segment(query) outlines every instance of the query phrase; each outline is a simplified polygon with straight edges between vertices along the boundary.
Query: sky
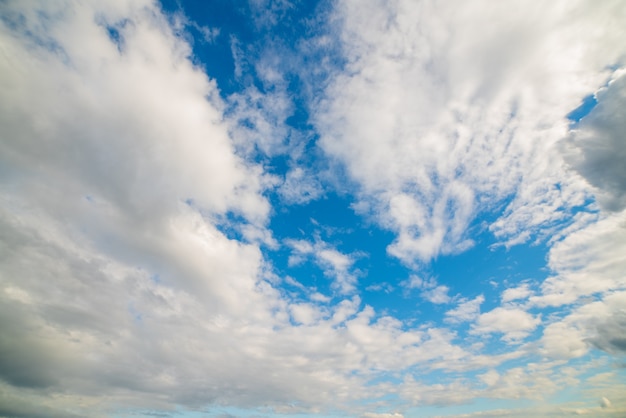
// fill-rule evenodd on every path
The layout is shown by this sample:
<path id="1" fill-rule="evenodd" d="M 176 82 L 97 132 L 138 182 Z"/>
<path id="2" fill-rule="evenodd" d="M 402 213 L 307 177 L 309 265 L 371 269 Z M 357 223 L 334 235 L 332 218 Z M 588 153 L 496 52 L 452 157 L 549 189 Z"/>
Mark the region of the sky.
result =
<path id="1" fill-rule="evenodd" d="M 0 417 L 345 418 L 626 416 L 626 8 L 621 0 L 490 1 L 380 0 L 187 0 L 33 1 L 0 0 Z"/>

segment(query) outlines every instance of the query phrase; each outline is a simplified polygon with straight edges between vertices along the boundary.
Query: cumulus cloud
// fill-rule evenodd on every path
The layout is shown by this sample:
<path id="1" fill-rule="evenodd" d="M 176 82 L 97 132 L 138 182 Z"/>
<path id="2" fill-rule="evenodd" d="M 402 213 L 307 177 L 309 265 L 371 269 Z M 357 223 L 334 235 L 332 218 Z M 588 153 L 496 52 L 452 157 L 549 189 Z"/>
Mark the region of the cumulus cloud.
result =
<path id="1" fill-rule="evenodd" d="M 121 262 L 97 250 L 89 240 L 72 235 L 56 222 L 31 215 L 4 215 L 1 224 L 4 238 L 13 245 L 2 249 L 2 287 L 0 316 L 2 323 L 0 374 L 14 395 L 15 405 L 32 405 L 27 416 L 37 410 L 79 411 L 79 416 L 111 415 L 117 407 L 137 405 L 154 409 L 169 409 L 175 404 L 193 408 L 214 403 L 243 407 L 278 406 L 297 400 L 299 411 L 331 404 L 347 405 L 362 396 L 380 397 L 377 387 L 368 388 L 365 382 L 380 371 L 401 371 L 416 365 L 461 358 L 466 355 L 446 331 L 406 329 L 403 323 L 391 317 L 377 315 L 372 308 L 362 306 L 359 298 L 347 299 L 330 308 L 311 303 L 287 303 L 268 283 L 256 280 L 255 252 L 229 254 L 243 248 L 211 229 L 212 237 L 184 236 L 191 244 L 181 249 L 186 256 L 202 247 L 201 261 L 194 261 L 209 289 L 185 287 L 183 276 Z M 45 396 L 25 397 L 25 387 L 28 393 L 64 393 L 53 404 Z M 112 401 L 103 403 L 102 396 Z"/>
<path id="2" fill-rule="evenodd" d="M 540 319 L 521 309 L 510 307 L 498 307 L 479 316 L 475 324 L 472 325 L 472 332 L 480 334 L 489 333 L 502 333 L 504 341 L 514 342 L 525 337 L 541 323 Z"/>
<path id="3" fill-rule="evenodd" d="M 42 2 L 31 8 L 5 5 L 7 19 L 3 31 L 6 53 L 3 63 L 2 87 L 7 90 L 2 103 L 2 123 L 5 128 L 3 162 L 7 173 L 23 172 L 24 187 L 42 189 L 33 194 L 43 199 L 46 187 L 27 181 L 35 176 L 45 176 L 51 184 L 63 185 L 64 189 L 56 190 L 59 197 L 65 189 L 73 195 L 90 196 L 94 201 L 119 207 L 136 221 L 147 222 L 174 210 L 180 201 L 191 199 L 202 208 L 219 213 L 234 209 L 255 220 L 262 220 L 270 208 L 259 194 L 259 178 L 234 155 L 221 112 L 222 105 L 214 84 L 187 59 L 191 49 L 168 31 L 166 19 L 150 13 L 148 3 L 118 2 L 94 11 L 90 5 L 58 9 Z M 117 25 L 117 40 L 111 39 L 108 30 Z M 202 187 L 196 186 L 199 178 L 203 179 Z M 94 24 L 83 24 L 92 19 Z"/>
<path id="4" fill-rule="evenodd" d="M 547 394 L 556 392 L 560 385 L 575 385 L 577 381 L 568 370 L 555 370 L 550 367 L 538 365 L 530 365 L 530 367 L 512 367 L 501 373 L 491 370 L 478 375 L 478 379 L 459 379 L 435 385 L 427 385 L 414 378 L 406 378 L 400 388 L 400 395 L 405 398 L 414 405 L 435 405 L 440 406 L 454 404 L 461 405 L 476 397 L 496 399 L 526 398 L 538 400 Z M 509 413 L 515 415 L 515 409 L 509 409 L 506 413 L 500 412 L 494 416 L 505 416 Z M 529 416 L 528 409 L 525 414 L 520 416 Z"/>
<path id="5" fill-rule="evenodd" d="M 412 275 L 408 280 L 401 282 L 401 286 L 408 290 L 413 289 L 421 289 L 420 296 L 431 303 L 438 304 L 450 303 L 451 298 L 448 294 L 450 289 L 444 285 L 439 285 L 434 278 L 423 279 L 416 275 Z"/>
<path id="6" fill-rule="evenodd" d="M 592 348 L 598 349 L 613 354 L 620 354 L 625 351 L 624 330 L 626 319 L 623 312 L 623 307 L 626 302 L 626 290 L 608 293 L 599 300 L 587 303 L 574 309 L 562 319 L 551 324 L 545 328 L 540 342 L 542 346 L 541 351 L 544 355 L 557 359 L 568 359 L 582 356 Z"/>
<path id="7" fill-rule="evenodd" d="M 569 359 L 581 357 L 588 352 L 588 344 L 584 342 L 585 337 L 583 332 L 579 328 L 563 322 L 559 322 L 547 325 L 544 329 L 542 337 L 540 341 L 541 345 L 540 353 L 550 359 Z"/>
<path id="8" fill-rule="evenodd" d="M 525 299 L 532 295 L 532 292 L 527 284 L 521 284 L 523 285 L 513 288 L 509 288 L 502 292 L 502 297 L 501 295 L 502 302 L 508 302 L 521 299 Z"/>
<path id="9" fill-rule="evenodd" d="M 556 273 L 545 280 L 541 286 L 541 292 L 535 296 L 531 296 L 529 300 L 536 305 L 543 306 L 547 305 L 558 306 L 575 302 L 581 297 L 626 288 L 626 279 L 623 274 L 626 269 L 626 261 L 622 255 L 626 250 L 626 218 L 624 213 L 613 213 L 570 234 L 560 241 L 554 244 L 549 253 L 548 265 Z"/>
<path id="10" fill-rule="evenodd" d="M 358 303 L 340 319 L 339 307 L 328 314 L 314 306 L 289 305 L 265 279 L 265 264 L 258 242 L 272 240 L 263 232 L 270 206 L 262 195 L 267 181 L 259 167 L 238 155 L 236 140 L 214 82 L 190 62 L 190 46 L 177 36 L 153 1 L 52 3 L 43 1 L 2 3 L 0 84 L 4 92 L 0 101 L 2 133 L 0 216 L 1 245 L 0 286 L 2 333 L 0 340 L 3 414 L 14 416 L 107 416 L 117 407 L 134 406 L 169 409 L 176 404 L 192 407 L 214 403 L 246 407 L 300 400 L 304 406 L 329 404 L 332 393 L 356 393 L 346 389 L 363 381 L 349 372 L 361 366 L 358 353 L 354 362 L 313 362 L 312 358 L 350 358 L 358 350 L 371 351 L 372 364 L 388 364 L 385 353 L 365 340 L 358 345 L 328 343 L 343 336 L 328 322 L 314 330 L 276 333 L 275 329 L 289 329 L 291 316 L 312 326 L 321 316 L 339 326 L 359 312 Z M 251 244 L 228 238 L 220 229 L 231 213 L 241 219 Z M 377 331 L 390 344 L 406 335 L 397 324 L 379 324 Z M 327 248 L 319 257 L 336 267 L 348 267 L 342 255 Z M 358 336 L 364 337 L 377 322 L 365 321 Z M 308 354 L 300 351 L 303 340 L 315 335 L 307 344 Z M 398 347 L 415 344 L 419 340 L 410 338 Z M 406 357 L 394 366 L 405 367 Z"/>
<path id="11" fill-rule="evenodd" d="M 448 322 L 456 323 L 472 321 L 478 317 L 480 313 L 480 306 L 484 301 L 485 299 L 483 295 L 480 295 L 475 298 L 470 300 L 464 300 L 460 301 L 456 308 L 450 310 L 446 312 L 446 316 L 445 320 Z"/>

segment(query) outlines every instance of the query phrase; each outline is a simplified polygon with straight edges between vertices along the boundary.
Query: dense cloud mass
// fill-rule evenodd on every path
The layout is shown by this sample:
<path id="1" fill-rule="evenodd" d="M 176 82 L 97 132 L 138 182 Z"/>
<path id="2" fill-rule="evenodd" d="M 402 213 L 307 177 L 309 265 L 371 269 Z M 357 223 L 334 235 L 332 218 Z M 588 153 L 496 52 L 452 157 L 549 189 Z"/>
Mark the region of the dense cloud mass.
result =
<path id="1" fill-rule="evenodd" d="M 626 351 L 626 243 L 625 100 L 626 12 L 619 1 L 508 2 L 325 1 L 307 17 L 307 35 L 291 44 L 268 41 L 302 3 L 243 1 L 261 41 L 244 49 L 240 40 L 149 0 L 41 2 L 0 1 L 0 417 L 100 417 L 180 413 L 348 416 L 396 418 L 439 415 L 439 409 L 489 400 L 497 406 L 468 416 L 557 416 L 584 413 L 618 417 L 626 411 L 624 372 L 612 366 Z M 503 255 L 516 246 L 544 246 L 546 259 L 539 273 L 473 279 L 468 266 L 454 284 L 429 268 L 439 257 L 460 255 L 476 247 L 486 234 L 495 242 L 487 251 Z M 390 237 L 379 256 L 348 238 L 361 225 L 331 228 L 306 215 L 316 233 L 308 234 L 302 221 L 286 234 L 283 222 L 294 208 L 327 201 L 333 193 L 349 199 L 351 213 L 374 234 Z M 233 55 L 232 72 L 240 90 L 228 94 L 194 53 L 199 49 L 191 28 L 201 34 L 205 46 L 222 40 Z M 591 93 L 598 105 L 576 124 L 566 118 Z M 298 54 L 341 55 L 312 65 L 294 59 L 286 70 L 280 66 Z M 555 406 L 560 389 L 577 387 L 576 400 Z M 299 110 L 311 112 L 300 133 L 294 125 Z M 382 272 L 365 267 L 384 257 Z"/>
<path id="2" fill-rule="evenodd" d="M 626 106 L 626 77 L 623 72 L 619 72 L 609 83 L 595 94 L 598 104 L 576 127 L 571 133 L 566 142 L 565 149 L 567 161 L 598 190 L 597 195 L 600 203 L 608 210 L 618 211 L 626 208 L 626 166 L 624 162 L 626 158 L 626 120 L 623 110 Z"/>
<path id="3" fill-rule="evenodd" d="M 612 314 L 605 323 L 599 324 L 597 328 L 597 335 L 591 339 L 592 344 L 602 350 L 610 352 L 621 353 L 626 352 L 626 324 L 626 315 L 623 311 L 619 311 Z"/>

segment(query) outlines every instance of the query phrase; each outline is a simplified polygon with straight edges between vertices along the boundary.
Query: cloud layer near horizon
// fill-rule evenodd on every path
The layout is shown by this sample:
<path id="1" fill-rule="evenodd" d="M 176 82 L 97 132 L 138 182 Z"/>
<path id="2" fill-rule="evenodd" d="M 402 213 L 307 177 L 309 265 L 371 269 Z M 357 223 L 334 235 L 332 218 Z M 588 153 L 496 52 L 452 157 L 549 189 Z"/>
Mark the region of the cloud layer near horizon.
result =
<path id="1" fill-rule="evenodd" d="M 513 6 L 393 2 L 336 2 L 326 35 L 338 40 L 347 65 L 332 69 L 323 94 L 309 103 L 319 138 L 318 153 L 340 164 L 356 187 L 353 206 L 358 214 L 395 234 L 387 250 L 416 274 L 438 255 L 459 253 L 473 246 L 472 223 L 481 214 L 498 214 L 488 228 L 506 247 L 539 238 L 549 242 L 549 277 L 504 290 L 498 304 L 481 310 L 486 297 L 457 294 L 448 286 L 419 278 L 405 283 L 421 290 L 423 299 L 444 307 L 441 323 L 406 321 L 367 306 L 353 268 L 357 253 L 345 254 L 320 238 L 277 242 L 268 226 L 277 209 L 266 195 L 275 188 L 287 203 L 303 204 L 324 194 L 318 179 L 303 181 L 308 168 L 296 167 L 282 181 L 249 155 L 255 146 L 267 155 L 298 152 L 282 139 L 290 99 L 249 89 L 229 98 L 221 97 L 218 85 L 195 64 L 182 24 L 151 1 L 120 0 L 107 2 L 8 2 L 0 4 L 0 89 L 0 142 L 0 416 L 109 416 L 126 411 L 229 406 L 271 413 L 330 413 L 397 417 L 397 409 L 471 402 L 474 398 L 540 400 L 564 386 L 583 386 L 586 397 L 613 401 L 595 413 L 622 414 L 624 386 L 616 372 L 595 373 L 609 361 L 602 357 L 575 371 L 567 363 L 598 349 L 615 356 L 623 354 L 626 237 L 623 192 L 626 188 L 622 165 L 625 77 L 613 68 L 623 64 L 626 17 L 618 2 L 557 2 L 540 8 Z M 293 264 L 312 259 L 334 283 L 335 295 L 322 295 L 311 288 L 308 299 L 292 297 L 264 251 L 265 245 L 288 248 Z M 573 128 L 565 116 L 593 92 L 600 104 Z M 270 15 L 258 14 L 259 27 L 275 25 Z M 253 126 L 239 124 L 242 118 L 259 118 Z M 244 106 L 233 113 L 226 112 L 232 102 Z M 445 372 L 441 383 L 426 376 Z M 286 4 L 271 10 L 275 18 Z"/>

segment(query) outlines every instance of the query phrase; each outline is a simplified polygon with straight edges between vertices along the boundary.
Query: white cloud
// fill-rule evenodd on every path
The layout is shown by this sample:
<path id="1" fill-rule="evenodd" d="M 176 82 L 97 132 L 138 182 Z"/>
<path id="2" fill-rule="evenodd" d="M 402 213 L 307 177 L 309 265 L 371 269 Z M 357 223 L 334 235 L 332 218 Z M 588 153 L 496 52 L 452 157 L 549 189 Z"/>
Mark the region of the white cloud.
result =
<path id="1" fill-rule="evenodd" d="M 448 294 L 450 289 L 444 285 L 439 285 L 434 278 L 423 279 L 414 274 L 407 280 L 400 283 L 405 289 L 420 289 L 421 291 L 420 296 L 430 302 L 436 304 L 450 303 L 451 298 Z"/>
<path id="2" fill-rule="evenodd" d="M 274 1 L 264 0 L 250 0 L 248 4 L 255 18 L 256 25 L 263 27 L 270 27 L 276 25 L 279 20 L 284 16 L 287 10 L 294 7 L 291 0 L 278 0 Z"/>
<path id="3" fill-rule="evenodd" d="M 523 284 L 517 287 L 507 289 L 503 291 L 501 296 L 502 302 L 508 302 L 516 300 L 525 299 L 532 295 L 532 292 L 527 284 Z"/>
<path id="4" fill-rule="evenodd" d="M 623 11 L 613 3 L 599 7 L 593 2 L 572 2 L 535 8 L 522 1 L 511 4 L 476 3 L 446 4 L 403 1 L 388 4 L 372 1 L 345 1 L 338 4 L 336 14 L 342 26 L 337 28 L 347 61 L 344 73 L 338 73 L 326 91 L 326 99 L 316 102 L 315 123 L 321 134 L 320 146 L 329 155 L 342 161 L 377 221 L 397 234 L 387 251 L 409 265 L 428 261 L 437 255 L 462 251 L 473 245 L 466 230 L 478 212 L 491 210 L 513 196 L 502 217 L 491 226 L 494 235 L 510 244 L 527 241 L 532 234 L 567 218 L 568 208 L 584 203 L 584 183 L 564 171 L 556 144 L 569 129 L 565 116 L 578 105 L 581 98 L 601 86 L 608 76 L 607 65 L 614 65 L 624 53 Z M 600 27 L 604 30 L 582 30 Z"/>
<path id="5" fill-rule="evenodd" d="M 446 316 L 445 320 L 448 322 L 456 323 L 472 321 L 478 317 L 480 313 L 480 306 L 485 300 L 483 295 L 480 295 L 475 298 L 471 300 L 466 300 L 460 301 L 456 308 L 453 309 L 446 312 Z"/>
<path id="6" fill-rule="evenodd" d="M 325 312 L 321 310 L 316 306 L 311 304 L 299 303 L 301 304 L 291 304 L 289 308 L 292 316 L 294 320 L 298 323 L 306 325 L 310 325 L 315 323 L 319 321 L 324 315 L 325 317 Z"/>
<path id="7" fill-rule="evenodd" d="M 449 288 L 446 286 L 441 285 L 432 289 L 426 290 L 421 293 L 422 297 L 432 303 L 436 304 L 440 304 L 449 303 L 451 298 L 448 294 Z"/>
<path id="8" fill-rule="evenodd" d="M 626 352 L 626 341 L 623 336 L 626 329 L 626 316 L 623 311 L 623 307 L 626 302 L 626 291 L 608 292 L 601 300 L 586 303 L 574 309 L 562 319 L 551 324 L 544 329 L 543 335 L 540 341 L 542 346 L 541 353 L 552 358 L 566 359 L 583 356 L 592 347 L 606 352 L 618 354 Z"/>
<path id="9" fill-rule="evenodd" d="M 314 178 L 312 173 L 307 173 L 302 167 L 296 167 L 286 174 L 284 183 L 280 187 L 279 192 L 285 201 L 289 203 L 303 204 L 316 199 L 322 194 L 323 190 L 319 182 Z"/>
<path id="10" fill-rule="evenodd" d="M 124 262 L 101 252 L 90 239 L 33 209 L 12 215 L 3 210 L 0 224 L 5 238 L 13 245 L 2 249 L 0 284 L 2 335 L 0 339 L 0 372 L 9 387 L 28 386 L 30 391 L 15 394 L 15 401 L 64 410 L 86 411 L 96 417 L 100 408 L 110 408 L 109 401 L 121 407 L 131 404 L 153 409 L 166 409 L 176 404 L 191 407 L 215 402 L 242 407 L 277 406 L 298 400 L 298 411 L 348 403 L 362 396 L 381 396 L 365 382 L 383 372 L 400 372 L 418 364 L 455 362 L 467 355 L 453 340 L 455 336 L 441 329 L 416 330 L 391 317 L 377 315 L 371 307 L 362 307 L 358 296 L 324 308 L 312 303 L 287 303 L 268 283 L 257 280 L 260 256 L 255 246 L 232 242 L 191 212 L 183 218 L 198 230 L 180 221 L 163 240 L 171 243 L 156 258 L 162 258 L 160 265 L 137 267 L 138 256 Z M 163 268 L 178 262 L 185 264 L 174 271 Z M 51 402 L 49 393 L 64 393 Z M 48 396 L 44 399 L 38 395 L 42 389 Z M 11 280 L 20 276 L 19 284 Z"/>
<path id="11" fill-rule="evenodd" d="M 383 283 L 378 283 L 372 284 L 366 287 L 365 291 L 376 292 L 383 292 L 388 294 L 394 291 L 395 288 L 390 284 L 386 282 L 381 282 Z"/>
<path id="12" fill-rule="evenodd" d="M 51 183 L 62 184 L 69 196 L 90 195 L 97 202 L 122 208 L 125 214 L 144 223 L 174 210 L 181 200 L 191 199 L 202 208 L 215 212 L 235 210 L 256 221 L 263 221 L 270 207 L 258 193 L 261 186 L 257 175 L 251 171 L 233 154 L 226 125 L 221 121 L 221 103 L 214 84 L 187 60 L 189 47 L 168 32 L 165 19 L 151 14 L 143 3 L 113 3 L 95 12 L 89 4 L 56 14 L 55 6 L 42 2 L 30 9 L 14 10 L 27 16 L 22 33 L 3 32 L 7 54 L 3 62 L 2 86 L 6 93 L 2 102 L 2 124 L 5 128 L 3 163 L 9 173 L 18 171 L 30 174 L 21 178 L 26 181 L 34 176 L 46 176 Z M 121 53 L 108 37 L 106 26 L 118 24 L 129 13 L 132 20 L 119 29 L 123 44 Z M 32 189 L 43 200 L 42 185 L 27 181 L 24 186 Z M 83 24 L 91 18 L 93 24 Z M 196 185 L 201 177 L 202 187 Z"/>
<path id="13" fill-rule="evenodd" d="M 289 129 L 284 122 L 291 114 L 293 105 L 283 86 L 279 84 L 271 92 L 263 93 L 254 85 L 248 86 L 243 92 L 231 94 L 228 99 L 230 116 L 233 120 L 232 134 L 234 143 L 240 153 L 251 156 L 260 151 L 262 155 L 271 156 L 283 153 L 288 150 L 287 138 L 289 133 Z M 236 50 L 236 62 L 243 60 L 244 52 Z M 237 65 L 243 66 L 244 62 Z"/>
<path id="14" fill-rule="evenodd" d="M 315 302 L 326 303 L 330 301 L 330 298 L 318 292 L 315 292 L 310 295 L 310 299 Z"/>
<path id="15" fill-rule="evenodd" d="M 525 337 L 538 326 L 541 322 L 540 318 L 536 317 L 521 309 L 510 307 L 498 307 L 479 316 L 475 324 L 472 325 L 472 332 L 480 334 L 489 333 L 502 333 L 504 341 L 514 342 Z"/>
<path id="16" fill-rule="evenodd" d="M 373 413 L 369 412 L 362 415 L 363 418 L 404 418 L 404 415 L 400 413 L 396 412 L 392 413 Z"/>
<path id="17" fill-rule="evenodd" d="M 288 302 L 263 278 L 264 261 L 257 241 L 272 242 L 264 228 L 270 208 L 262 194 L 266 181 L 260 169 L 237 155 L 215 84 L 187 58 L 191 48 L 175 34 L 152 1 L 55 3 L 38 2 L 2 4 L 0 73 L 2 134 L 0 228 L 2 232 L 0 274 L 2 403 L 8 414 L 36 416 L 107 416 L 110 408 L 132 406 L 165 410 L 177 404 L 192 407 L 214 402 L 245 407 L 299 400 L 304 406 L 329 404 L 329 393 L 359 386 L 363 379 L 349 378 L 350 372 L 361 365 L 343 361 L 353 353 L 343 347 L 342 335 L 327 323 L 312 332 L 290 328 L 289 314 L 310 325 L 320 318 L 315 307 L 289 309 Z M 227 238 L 216 226 L 231 211 L 245 219 L 243 231 L 252 244 Z M 106 25 L 118 25 L 119 45 L 108 37 Z M 345 267 L 332 251 L 323 257 L 329 264 Z M 391 342 L 403 332 L 389 329 Z M 313 358 L 336 359 L 320 363 Z M 302 354 L 303 343 L 310 351 Z"/>
<path id="18" fill-rule="evenodd" d="M 500 376 L 498 372 L 492 369 L 485 373 L 478 376 L 480 380 L 490 387 L 495 385 L 500 380 Z"/>
<path id="19" fill-rule="evenodd" d="M 556 273 L 541 284 L 541 294 L 530 298 L 531 302 L 540 306 L 547 305 L 558 306 L 571 303 L 582 297 L 618 289 L 626 288 L 626 279 L 623 274 L 626 269 L 626 259 L 622 256 L 626 251 L 626 213 L 622 212 L 604 216 L 598 221 L 572 233 L 560 241 L 554 244 L 549 253 L 549 266 Z"/>
<path id="20" fill-rule="evenodd" d="M 436 287 L 436 281 L 430 280 L 426 280 L 426 281 L 419 276 L 415 274 L 413 274 L 406 280 L 401 283 L 402 286 L 407 289 L 420 289 L 425 286 L 429 286 L 432 282 Z"/>
<path id="21" fill-rule="evenodd" d="M 561 322 L 557 322 L 549 325 L 544 328 L 541 340 L 542 346 L 540 350 L 541 354 L 549 358 L 556 359 L 568 359 L 580 357 L 588 352 L 588 345 L 584 340 L 584 335 L 579 329 L 567 324 Z"/>
<path id="22" fill-rule="evenodd" d="M 259 245 L 276 245 L 266 226 L 271 208 L 262 193 L 278 183 L 247 159 L 250 142 L 268 156 L 289 148 L 284 120 L 292 105 L 282 90 L 267 96 L 252 88 L 230 102 L 237 108 L 230 121 L 214 82 L 190 63 L 190 46 L 178 37 L 153 1 L 54 3 L 45 1 L 2 3 L 0 30 L 0 117 L 2 152 L 0 158 L 0 403 L 8 416 L 109 416 L 118 406 L 170 410 L 178 405 L 195 409 L 211 404 L 299 412 L 347 407 L 369 399 L 379 400 L 383 412 L 390 394 L 411 405 L 448 405 L 480 397 L 537 399 L 574 381 L 569 373 L 545 364 L 497 369 L 503 362 L 528 356 L 528 347 L 489 356 L 448 329 L 409 324 L 375 310 L 355 296 L 328 307 L 330 298 L 302 285 L 310 300 L 294 302 L 276 287 Z M 517 13 L 516 7 L 491 5 L 474 14 L 464 5 L 422 5 L 419 12 L 411 1 L 389 4 L 346 1 L 337 5 L 351 74 L 340 74 L 327 89 L 327 112 L 316 109 L 322 149 L 343 161 L 360 188 L 362 208 L 369 206 L 380 223 L 398 234 L 388 252 L 410 265 L 474 245 L 465 232 L 475 215 L 517 192 L 504 217 L 491 227 L 495 234 L 509 242 L 564 215 L 554 208 L 580 203 L 579 181 L 565 179 L 551 146 L 566 127 L 558 121 L 582 95 L 594 90 L 606 74 L 599 69 L 623 52 L 623 17 L 607 3 L 574 10 L 570 3 Z M 557 240 L 550 254 L 551 276 L 532 303 L 557 305 L 596 295 L 544 329 L 538 353 L 559 360 L 580 356 L 593 347 L 612 353 L 623 351 L 623 214 L 615 213 Z M 508 305 L 480 315 L 481 295 L 447 312 L 449 322 L 474 321 L 473 334 L 502 333 L 506 341 L 516 341 L 537 328 L 540 318 Z M 341 294 L 355 291 L 355 254 L 345 254 L 323 241 L 291 240 L 295 264 L 311 256 L 334 281 Z M 479 371 L 479 387 L 463 378 L 436 385 L 413 379 L 424 371 Z M 415 276 L 407 283 L 435 304 L 451 302 L 448 287 Z M 220 230 L 232 212 L 245 220 L 237 226 L 248 242 L 232 239 Z M 267 26 L 290 6 L 283 1 L 258 21 Z M 616 392 L 601 388 L 614 404 L 606 413 L 620 413 Z M 309 185 L 293 193 L 295 201 L 318 190 Z M 519 290 L 507 290 L 502 300 L 518 300 Z M 252 130 L 236 127 L 240 119 L 248 117 Z M 368 405 L 348 412 L 372 416 Z M 110 39 L 106 25 L 118 30 L 119 39 Z M 385 380 L 401 376 L 405 381 L 396 387 Z M 604 31 L 583 30 L 600 22 Z M 276 78 L 269 67 L 263 72 L 268 80 Z M 377 416 L 402 417 L 397 412 Z"/>

